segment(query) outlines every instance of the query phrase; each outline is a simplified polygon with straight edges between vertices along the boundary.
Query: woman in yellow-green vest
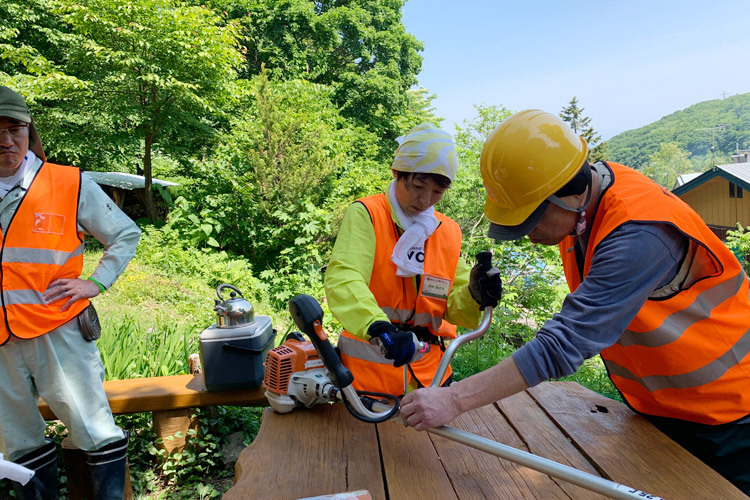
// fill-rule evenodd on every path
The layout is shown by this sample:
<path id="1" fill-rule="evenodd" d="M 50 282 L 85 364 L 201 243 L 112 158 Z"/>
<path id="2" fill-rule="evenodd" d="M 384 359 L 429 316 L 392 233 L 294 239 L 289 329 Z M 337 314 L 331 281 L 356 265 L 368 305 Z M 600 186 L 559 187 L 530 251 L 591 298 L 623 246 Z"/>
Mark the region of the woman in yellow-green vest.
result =
<path id="1" fill-rule="evenodd" d="M 481 279 L 478 266 L 470 271 L 460 254 L 462 233 L 458 225 L 450 218 L 433 209 L 454 180 L 457 164 L 454 144 L 451 136 L 428 123 L 414 128 L 400 140 L 391 169 L 395 178 L 386 192 L 357 200 L 346 212 L 325 276 L 325 287 L 328 306 L 345 329 L 338 343 L 342 361 L 354 375 L 354 386 L 356 390 L 401 395 L 404 391 L 404 365 L 408 365 L 408 383 L 412 388 L 430 385 L 442 355 L 445 339 L 455 338 L 457 325 L 472 328 L 478 324 L 480 313 L 479 304 L 495 306 L 498 300 L 483 301 L 483 297 L 500 297 L 500 279 Z M 430 343 L 430 350 L 424 354 L 417 352 L 418 341 Z M 385 351 L 369 342 L 373 338 L 378 338 Z M 449 369 L 440 384 L 450 384 Z"/>

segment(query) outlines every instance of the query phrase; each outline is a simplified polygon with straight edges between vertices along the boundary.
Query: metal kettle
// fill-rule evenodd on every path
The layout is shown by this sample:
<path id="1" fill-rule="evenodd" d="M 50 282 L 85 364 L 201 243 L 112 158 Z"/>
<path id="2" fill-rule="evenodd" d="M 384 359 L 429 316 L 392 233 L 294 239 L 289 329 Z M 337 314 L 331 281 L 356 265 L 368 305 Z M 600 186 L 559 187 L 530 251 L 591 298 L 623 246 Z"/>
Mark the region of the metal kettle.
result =
<path id="1" fill-rule="evenodd" d="M 234 286 L 229 284 L 222 284 L 217 287 L 216 291 L 219 298 L 215 300 L 214 310 L 217 315 L 217 320 L 216 324 L 218 328 L 235 328 L 254 322 L 254 308 L 250 302 L 246 300 L 240 290 Z M 225 300 L 221 292 L 226 288 L 233 290 L 230 294 L 230 299 Z"/>

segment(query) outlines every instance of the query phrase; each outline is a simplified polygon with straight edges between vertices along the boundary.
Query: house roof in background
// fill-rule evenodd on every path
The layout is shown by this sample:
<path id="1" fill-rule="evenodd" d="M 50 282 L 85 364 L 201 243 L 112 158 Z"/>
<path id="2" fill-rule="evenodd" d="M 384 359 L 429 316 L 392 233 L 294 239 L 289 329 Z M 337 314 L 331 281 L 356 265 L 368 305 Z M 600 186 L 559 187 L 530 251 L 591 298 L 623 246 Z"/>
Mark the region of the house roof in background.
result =
<path id="1" fill-rule="evenodd" d="M 680 175 L 676 180 L 673 189 L 683 185 L 701 175 L 701 172 L 696 172 L 690 173 Z"/>
<path id="2" fill-rule="evenodd" d="M 699 186 L 715 177 L 719 177 L 723 178 L 747 191 L 750 191 L 750 162 L 744 162 L 742 163 L 734 163 L 722 165 L 717 165 L 711 169 L 689 180 L 685 183 L 674 188 L 672 192 L 679 196 Z"/>
<path id="3" fill-rule="evenodd" d="M 145 180 L 144 176 L 119 172 L 103 172 L 85 171 L 86 174 L 99 184 L 128 190 L 141 189 L 145 189 Z M 152 178 L 152 184 L 158 184 L 165 187 L 178 185 L 178 183 Z"/>

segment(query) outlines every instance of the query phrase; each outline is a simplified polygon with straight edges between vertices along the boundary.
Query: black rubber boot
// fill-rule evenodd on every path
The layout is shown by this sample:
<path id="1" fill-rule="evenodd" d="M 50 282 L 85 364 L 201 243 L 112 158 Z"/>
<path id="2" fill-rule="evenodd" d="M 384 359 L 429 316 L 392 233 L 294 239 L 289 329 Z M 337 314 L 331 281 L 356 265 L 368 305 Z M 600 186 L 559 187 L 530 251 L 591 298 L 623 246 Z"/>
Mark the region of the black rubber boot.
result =
<path id="1" fill-rule="evenodd" d="M 128 436 L 126 431 L 124 438 L 109 444 L 96 451 L 86 452 L 86 461 L 89 473 L 90 486 L 94 496 L 92 500 L 122 500 L 124 496 L 125 479 L 127 460 L 127 454 Z"/>
<path id="2" fill-rule="evenodd" d="M 57 476 L 57 452 L 55 442 L 47 437 L 45 445 L 25 455 L 14 462 L 35 472 L 34 477 L 24 486 L 16 482 L 12 483 L 17 498 L 25 500 L 56 500 L 58 491 Z"/>

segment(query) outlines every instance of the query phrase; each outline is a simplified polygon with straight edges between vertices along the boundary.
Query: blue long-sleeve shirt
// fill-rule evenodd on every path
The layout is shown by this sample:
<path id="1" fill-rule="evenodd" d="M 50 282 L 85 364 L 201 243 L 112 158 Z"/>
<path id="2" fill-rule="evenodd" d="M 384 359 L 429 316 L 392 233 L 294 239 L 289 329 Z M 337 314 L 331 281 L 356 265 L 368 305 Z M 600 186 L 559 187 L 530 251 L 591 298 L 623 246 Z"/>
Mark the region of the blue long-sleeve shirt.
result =
<path id="1" fill-rule="evenodd" d="M 678 272 L 687 250 L 688 238 L 671 225 L 630 222 L 623 225 L 601 241 L 593 256 L 590 271 L 577 289 L 565 298 L 561 310 L 543 325 L 537 333 L 536 337 L 515 352 L 513 358 L 525 380 L 531 386 L 552 378 L 557 378 L 574 373 L 584 360 L 594 356 L 603 349 L 614 344 L 653 292 L 671 281 Z"/>

